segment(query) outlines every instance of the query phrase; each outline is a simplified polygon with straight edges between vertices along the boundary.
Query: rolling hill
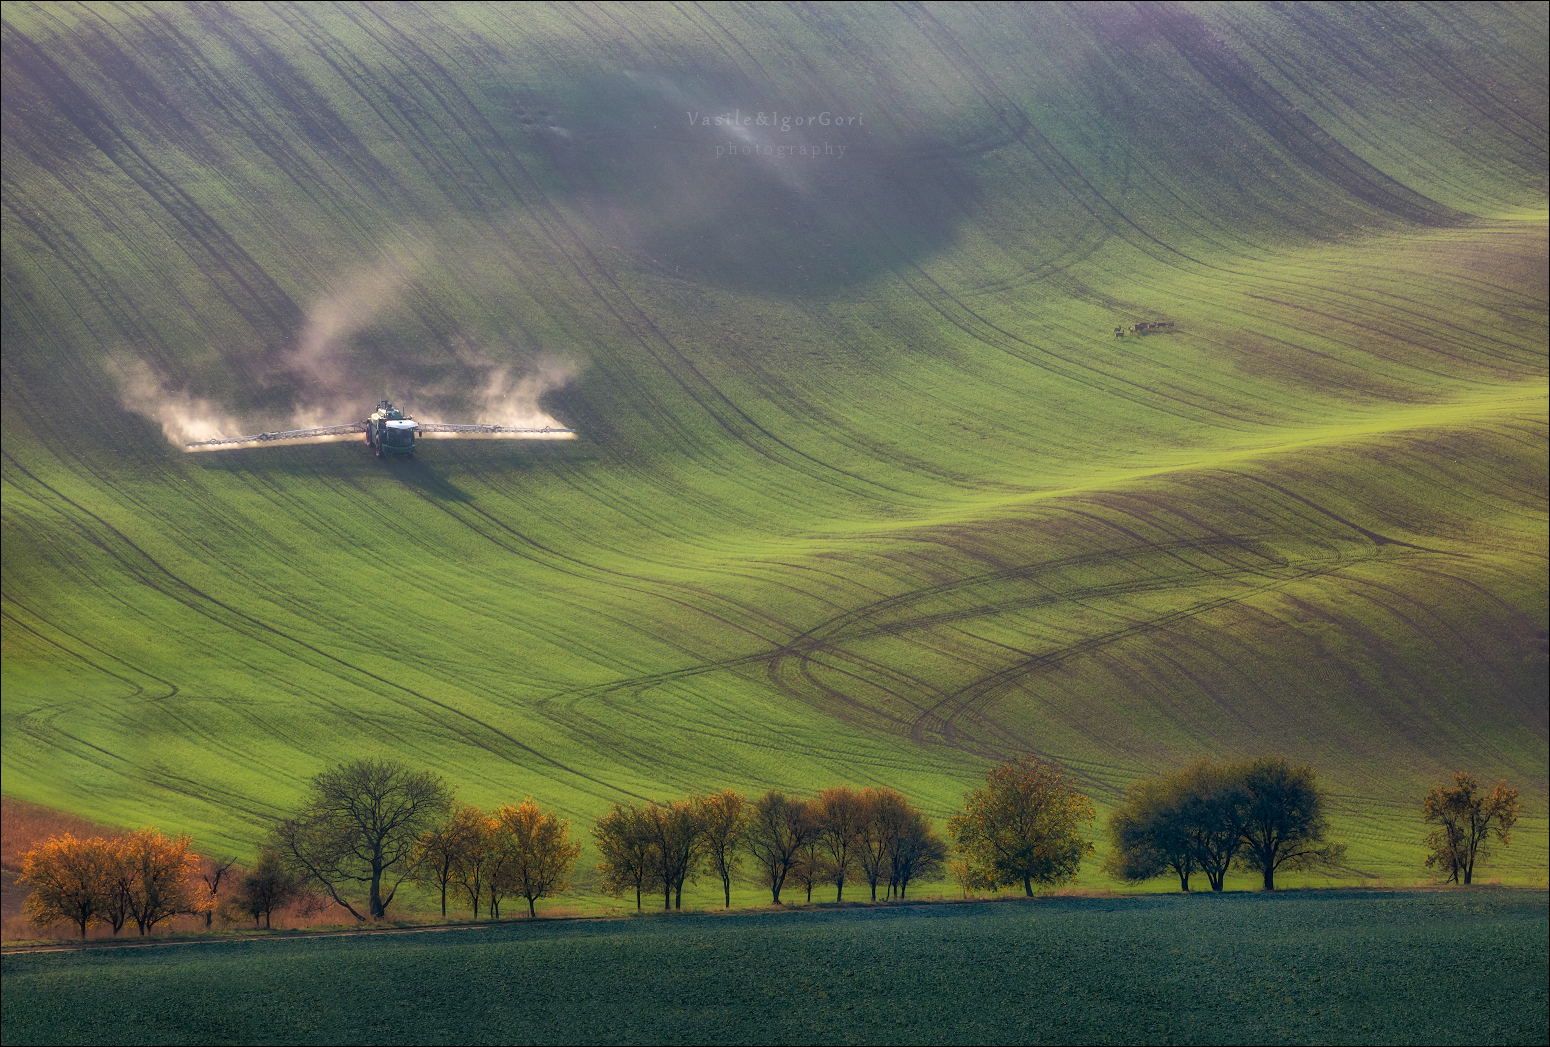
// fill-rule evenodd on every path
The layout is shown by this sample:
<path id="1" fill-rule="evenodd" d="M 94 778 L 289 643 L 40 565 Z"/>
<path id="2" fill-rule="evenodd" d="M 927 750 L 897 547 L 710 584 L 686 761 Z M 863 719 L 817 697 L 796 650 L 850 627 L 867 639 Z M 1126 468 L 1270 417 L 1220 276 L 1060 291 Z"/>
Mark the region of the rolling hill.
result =
<path id="1" fill-rule="evenodd" d="M 1278 752 L 1317 764 L 1336 795 L 1354 869 L 1394 877 L 1419 875 L 1418 795 L 1460 766 L 1519 786 L 1532 813 L 1502 870 L 1542 878 L 1547 860 L 1547 31 L 1544 5 L 537 6 L 79 6 L 15 3 L 4 10 L 3 763 L 6 794 L 122 825 L 151 822 L 245 849 L 325 763 L 387 752 L 445 774 L 475 803 L 533 796 L 584 822 L 614 800 L 704 789 L 890 783 L 942 818 L 990 763 L 1031 751 L 1071 766 L 1103 806 L 1133 780 L 1195 758 Z M 429 441 L 414 460 L 378 461 L 353 441 L 184 454 L 184 439 L 359 418 L 382 394 L 433 420 L 554 419 L 581 431 L 574 441 Z M 1135 322 L 1172 323 L 1158 333 L 1114 335 Z"/>

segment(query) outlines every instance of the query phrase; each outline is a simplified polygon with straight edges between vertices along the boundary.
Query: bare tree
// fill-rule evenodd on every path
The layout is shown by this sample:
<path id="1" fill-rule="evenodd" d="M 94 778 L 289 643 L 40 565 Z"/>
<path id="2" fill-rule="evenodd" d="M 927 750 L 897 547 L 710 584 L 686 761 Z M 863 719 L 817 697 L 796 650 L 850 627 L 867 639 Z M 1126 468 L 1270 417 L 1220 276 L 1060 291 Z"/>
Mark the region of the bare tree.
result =
<path id="1" fill-rule="evenodd" d="M 1429 852 L 1425 863 L 1427 867 L 1438 867 L 1449 872 L 1448 882 L 1471 884 L 1476 862 L 1489 857 L 1489 841 L 1492 836 L 1503 846 L 1510 845 L 1511 831 L 1522 811 L 1517 790 L 1508 789 L 1505 780 L 1500 781 L 1491 793 L 1485 795 L 1472 775 L 1460 770 L 1455 775 L 1453 788 L 1438 787 L 1430 791 L 1423 801 L 1423 818 L 1426 823 L 1439 825 L 1425 840 Z"/>
<path id="2" fill-rule="evenodd" d="M 795 797 L 771 790 L 754 802 L 750 810 L 747 840 L 748 850 L 760 868 L 761 878 L 771 891 L 773 904 L 780 904 L 780 894 L 787 878 L 801 861 L 800 852 L 816 832 L 807 803 Z"/>
<path id="3" fill-rule="evenodd" d="M 842 900 L 844 886 L 848 876 L 857 865 L 867 832 L 869 819 L 868 805 L 862 796 L 848 785 L 823 789 L 813 802 L 814 818 L 818 826 L 817 840 L 822 852 L 822 870 L 825 877 L 836 886 L 836 901 Z"/>
<path id="4" fill-rule="evenodd" d="M 457 803 L 446 820 L 423 833 L 417 842 L 412 861 L 413 870 L 409 877 L 412 881 L 439 891 L 442 917 L 447 916 L 447 897 L 449 889 L 456 885 L 461 863 L 470 847 L 478 844 L 483 831 L 483 816 L 477 807 Z"/>
<path id="5" fill-rule="evenodd" d="M 211 927 L 214 914 L 220 903 L 220 892 L 223 881 L 231 874 L 240 878 L 241 870 L 236 865 L 236 856 L 204 857 L 201 866 L 201 877 L 209 898 L 209 904 L 204 910 L 207 930 Z"/>
<path id="6" fill-rule="evenodd" d="M 901 794 L 891 789 L 868 787 L 862 794 L 865 811 L 865 826 L 857 853 L 861 873 L 870 888 L 871 900 L 875 903 L 878 885 L 887 877 L 892 854 L 899 835 L 905 827 L 910 806 Z"/>
<path id="7" fill-rule="evenodd" d="M 659 885 L 664 891 L 664 910 L 675 906 L 681 910 L 681 898 L 684 882 L 692 875 L 698 864 L 704 830 L 699 805 L 691 799 L 662 804 L 654 800 L 642 812 L 642 824 L 652 845 L 652 853 L 657 863 L 655 874 Z"/>
<path id="8" fill-rule="evenodd" d="M 312 781 L 309 798 L 296 815 L 281 822 L 272 833 L 272 842 L 286 861 L 296 867 L 359 920 L 381 920 L 404 877 L 412 871 L 415 848 L 422 834 L 444 817 L 451 804 L 451 792 L 440 777 L 428 772 L 416 772 L 395 761 L 367 759 L 325 770 Z M 367 914 L 363 916 L 343 895 L 351 885 L 367 888 Z M 384 894 L 384 881 L 391 881 Z"/>
<path id="9" fill-rule="evenodd" d="M 616 898 L 633 889 L 637 902 L 637 911 L 641 911 L 643 893 L 657 888 L 659 864 L 651 832 L 645 823 L 645 813 L 634 806 L 615 803 L 607 813 L 596 820 L 592 833 L 602 859 L 596 868 L 602 875 L 602 889 Z"/>
<path id="10" fill-rule="evenodd" d="M 729 789 L 701 798 L 699 802 L 700 816 L 703 832 L 703 849 L 708 869 L 720 879 L 723 886 L 725 907 L 730 908 L 730 884 L 742 861 L 740 852 L 746 835 L 748 816 L 748 806 L 743 795 Z"/>

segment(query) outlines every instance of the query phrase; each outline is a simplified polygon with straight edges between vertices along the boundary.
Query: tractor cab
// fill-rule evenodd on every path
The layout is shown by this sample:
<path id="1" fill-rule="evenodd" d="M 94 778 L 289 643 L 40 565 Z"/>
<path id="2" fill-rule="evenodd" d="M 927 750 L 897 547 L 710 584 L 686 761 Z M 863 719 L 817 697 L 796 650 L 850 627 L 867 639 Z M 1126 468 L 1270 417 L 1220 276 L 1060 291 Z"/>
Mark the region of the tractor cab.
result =
<path id="1" fill-rule="evenodd" d="M 408 418 L 387 399 L 380 401 L 375 411 L 366 421 L 366 441 L 378 457 L 386 455 L 413 455 L 419 426 L 413 418 Z"/>

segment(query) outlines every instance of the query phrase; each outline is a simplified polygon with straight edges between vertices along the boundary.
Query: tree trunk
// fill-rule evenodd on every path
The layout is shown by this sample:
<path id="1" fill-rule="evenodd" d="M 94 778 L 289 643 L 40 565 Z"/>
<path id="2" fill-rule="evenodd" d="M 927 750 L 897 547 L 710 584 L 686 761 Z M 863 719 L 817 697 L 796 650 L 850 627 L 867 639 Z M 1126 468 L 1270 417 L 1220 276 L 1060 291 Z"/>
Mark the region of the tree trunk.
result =
<path id="1" fill-rule="evenodd" d="M 725 903 L 725 908 L 730 909 L 730 876 L 723 876 Z"/>
<path id="2" fill-rule="evenodd" d="M 531 919 L 536 919 L 535 899 L 531 897 L 528 897 L 529 906 Z"/>
<path id="3" fill-rule="evenodd" d="M 674 909 L 681 912 L 682 881 L 680 880 L 675 886 Z"/>
<path id="4" fill-rule="evenodd" d="M 447 905 L 446 901 L 447 895 L 447 885 L 444 880 L 441 887 L 441 913 L 444 920 L 447 914 Z"/>
<path id="5" fill-rule="evenodd" d="M 369 904 L 370 918 L 374 921 L 382 919 L 384 912 L 380 891 L 382 868 L 373 862 L 370 885 Z"/>
<path id="6" fill-rule="evenodd" d="M 1181 885 L 1181 891 L 1185 893 L 1189 893 L 1189 878 L 1190 874 L 1187 869 L 1180 869 L 1179 874 Z"/>
<path id="7" fill-rule="evenodd" d="M 1274 866 L 1270 863 L 1266 861 L 1263 873 L 1263 886 L 1265 891 L 1272 892 L 1275 890 L 1274 881 Z"/>
<path id="8" fill-rule="evenodd" d="M 1025 892 L 1026 896 L 1030 898 L 1033 897 L 1033 892 L 1031 886 L 1031 877 L 1025 876 L 1024 878 Z"/>

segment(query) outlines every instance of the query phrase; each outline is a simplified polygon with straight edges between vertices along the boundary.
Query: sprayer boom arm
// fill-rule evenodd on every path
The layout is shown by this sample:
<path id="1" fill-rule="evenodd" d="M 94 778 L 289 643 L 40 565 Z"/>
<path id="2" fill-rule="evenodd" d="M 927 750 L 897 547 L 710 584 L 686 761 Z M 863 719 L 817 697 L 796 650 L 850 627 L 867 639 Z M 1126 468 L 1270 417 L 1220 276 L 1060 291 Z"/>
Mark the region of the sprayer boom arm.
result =
<path id="1" fill-rule="evenodd" d="M 428 422 L 419 422 L 418 426 L 421 432 L 430 433 L 440 432 L 446 433 L 491 434 L 522 433 L 555 434 L 576 432 L 572 429 L 548 427 L 536 428 L 527 428 L 480 424 L 463 424 Z"/>
<path id="2" fill-rule="evenodd" d="M 342 425 L 286 431 L 280 431 L 186 443 L 186 447 L 196 447 L 306 438 L 367 432 L 367 421 Z M 419 433 L 513 434 L 552 434 L 575 433 L 573 429 L 548 427 L 528 428 L 481 424 L 463 424 L 428 422 L 419 422 L 414 424 Z"/>
<path id="3" fill-rule="evenodd" d="M 188 447 L 206 446 L 264 441 L 295 439 L 366 432 L 366 422 L 359 422 L 342 425 L 287 431 L 268 432 L 252 435 L 216 439 L 186 443 Z"/>

